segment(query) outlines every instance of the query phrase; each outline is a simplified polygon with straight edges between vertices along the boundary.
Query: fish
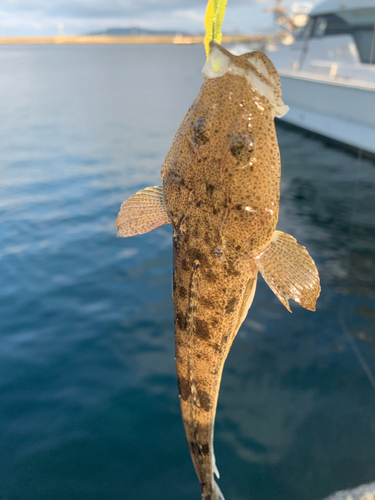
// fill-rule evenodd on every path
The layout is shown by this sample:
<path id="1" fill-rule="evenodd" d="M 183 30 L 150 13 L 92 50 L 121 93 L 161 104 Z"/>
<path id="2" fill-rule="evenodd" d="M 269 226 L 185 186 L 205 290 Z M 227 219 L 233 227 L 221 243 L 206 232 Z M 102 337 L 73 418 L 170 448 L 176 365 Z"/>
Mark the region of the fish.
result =
<path id="1" fill-rule="evenodd" d="M 235 56 L 216 42 L 210 42 L 210 55 L 203 69 L 204 83 L 177 131 L 161 169 L 162 186 L 149 187 L 138 192 L 122 204 L 116 223 L 118 236 L 127 237 L 148 232 L 165 224 L 171 224 L 173 229 L 173 292 L 175 327 L 175 355 L 180 403 L 183 422 L 192 460 L 200 483 L 202 500 L 224 500 L 214 476 L 220 477 L 216 466 L 213 445 L 215 416 L 223 368 L 232 343 L 254 299 L 258 272 L 290 313 L 289 298 L 313 312 L 320 292 L 319 275 L 314 262 L 304 247 L 299 245 L 292 236 L 276 230 L 279 210 L 281 166 L 274 121 L 275 116 L 282 116 L 289 108 L 283 104 L 278 73 L 271 61 L 260 51 Z"/>

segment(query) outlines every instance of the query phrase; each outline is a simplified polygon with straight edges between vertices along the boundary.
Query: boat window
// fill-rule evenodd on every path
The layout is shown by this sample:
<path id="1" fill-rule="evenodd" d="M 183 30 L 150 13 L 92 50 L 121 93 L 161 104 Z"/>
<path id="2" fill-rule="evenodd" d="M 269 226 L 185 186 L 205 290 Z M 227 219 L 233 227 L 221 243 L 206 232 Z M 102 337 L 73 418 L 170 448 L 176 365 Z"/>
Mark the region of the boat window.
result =
<path id="1" fill-rule="evenodd" d="M 336 15 L 332 14 L 328 14 L 326 15 L 315 18 L 315 24 L 313 34 L 314 37 L 318 37 L 326 35 L 331 35 L 348 33 L 348 29 L 350 32 L 350 26 L 343 19 Z"/>
<path id="2" fill-rule="evenodd" d="M 354 28 L 353 32 L 357 47 L 360 57 L 361 62 L 364 63 L 375 64 L 375 32 L 374 27 L 370 27 L 366 28 L 360 27 L 362 28 Z"/>
<path id="3" fill-rule="evenodd" d="M 349 24 L 339 16 L 334 14 L 327 14 L 327 15 L 316 17 L 312 17 L 307 25 L 301 35 L 302 38 L 319 37 L 335 35 L 343 35 L 347 34 L 352 35 L 356 43 L 357 49 L 362 63 L 368 63 L 375 64 L 375 28 L 374 24 L 360 25 Z"/>
<path id="4" fill-rule="evenodd" d="M 324 17 L 318 17 L 316 20 L 314 30 L 312 35 L 317 37 L 325 35 L 326 30 L 328 23 L 327 19 Z"/>
<path id="5" fill-rule="evenodd" d="M 327 35 L 344 34 L 349 32 L 350 30 L 350 26 L 345 20 L 338 16 L 334 14 L 330 14 L 326 16 L 325 17 L 327 21 L 327 25 L 325 33 Z"/>
<path id="6" fill-rule="evenodd" d="M 299 33 L 298 38 L 303 39 L 307 39 L 311 37 L 313 30 L 315 22 L 315 18 L 311 18 L 306 25 L 303 30 Z"/>

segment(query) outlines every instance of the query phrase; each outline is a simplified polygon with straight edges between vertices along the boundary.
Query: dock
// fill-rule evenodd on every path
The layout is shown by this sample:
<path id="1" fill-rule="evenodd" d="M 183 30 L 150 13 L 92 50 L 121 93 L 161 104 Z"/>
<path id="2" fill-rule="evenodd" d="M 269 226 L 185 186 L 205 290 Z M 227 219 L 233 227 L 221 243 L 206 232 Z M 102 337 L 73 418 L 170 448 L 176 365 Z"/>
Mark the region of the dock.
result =
<path id="1" fill-rule="evenodd" d="M 92 44 L 185 44 L 202 44 L 204 41 L 204 35 L 193 35 L 189 36 L 185 35 L 139 35 L 119 36 L 99 35 L 71 36 L 59 35 L 61 36 L 41 37 L 0 37 L 0 45 L 27 44 L 73 45 Z M 268 35 L 223 35 L 222 43 L 242 43 L 263 42 L 270 41 L 276 37 Z"/>

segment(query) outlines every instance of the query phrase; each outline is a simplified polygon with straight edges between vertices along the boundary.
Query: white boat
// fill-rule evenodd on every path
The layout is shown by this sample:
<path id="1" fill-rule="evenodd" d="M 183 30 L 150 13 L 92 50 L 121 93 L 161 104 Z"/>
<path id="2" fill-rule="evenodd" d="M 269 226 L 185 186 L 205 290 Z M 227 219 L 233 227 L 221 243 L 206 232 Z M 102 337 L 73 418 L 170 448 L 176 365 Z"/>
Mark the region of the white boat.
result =
<path id="1" fill-rule="evenodd" d="M 268 54 L 278 70 L 281 77 L 283 100 L 291 109 L 281 120 L 345 144 L 351 147 L 375 154 L 375 0 L 327 0 L 317 5 L 311 13 L 309 21 L 300 33 L 295 35 L 293 43 L 286 45 L 281 44 Z"/>

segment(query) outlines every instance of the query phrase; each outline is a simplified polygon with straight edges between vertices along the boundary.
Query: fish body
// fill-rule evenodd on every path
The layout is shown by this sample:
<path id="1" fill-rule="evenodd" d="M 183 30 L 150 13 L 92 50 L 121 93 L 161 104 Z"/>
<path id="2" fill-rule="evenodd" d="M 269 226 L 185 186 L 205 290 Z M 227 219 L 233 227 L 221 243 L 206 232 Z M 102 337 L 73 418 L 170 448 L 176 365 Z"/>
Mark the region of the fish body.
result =
<path id="1" fill-rule="evenodd" d="M 134 195 L 122 205 L 117 222 L 120 237 L 146 232 L 165 223 L 171 223 L 173 228 L 173 288 L 177 377 L 183 421 L 192 459 L 201 485 L 202 500 L 221 500 L 223 496 L 214 479 L 214 472 L 218 476 L 213 448 L 214 421 L 223 367 L 233 341 L 252 303 L 259 271 L 282 302 L 289 310 L 288 298 L 292 298 L 312 311 L 320 290 L 318 274 L 314 263 L 305 249 L 297 244 L 294 238 L 276 230 L 279 210 L 280 182 L 280 159 L 273 117 L 285 112 L 277 72 L 265 55 L 259 52 L 234 56 L 217 44 L 211 43 L 211 56 L 203 71 L 206 80 L 181 124 L 162 167 L 163 187 L 148 188 Z"/>

